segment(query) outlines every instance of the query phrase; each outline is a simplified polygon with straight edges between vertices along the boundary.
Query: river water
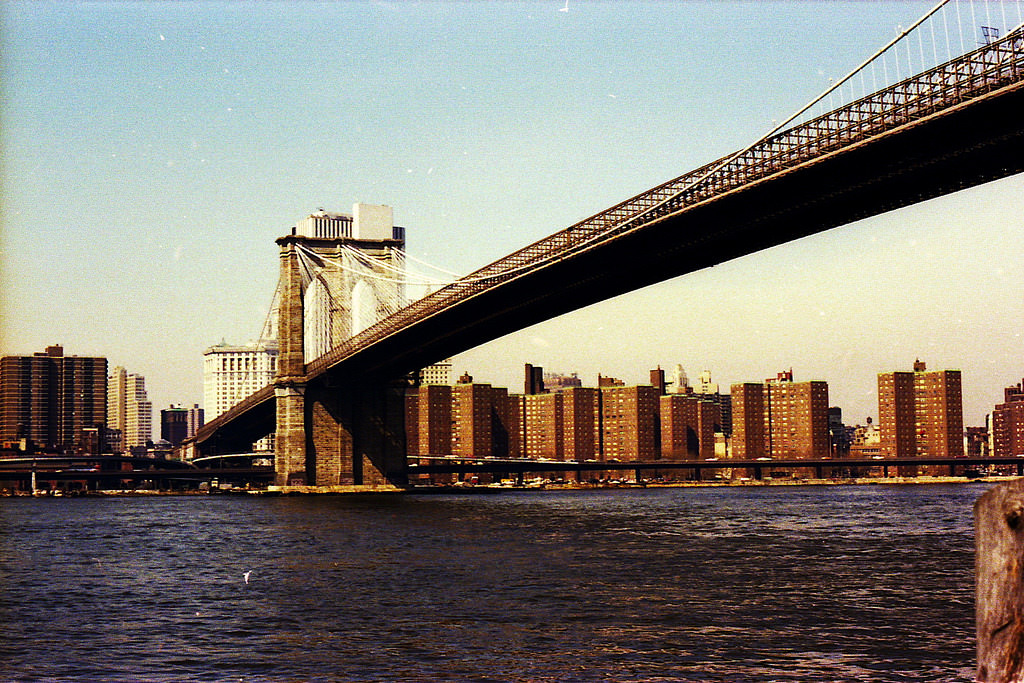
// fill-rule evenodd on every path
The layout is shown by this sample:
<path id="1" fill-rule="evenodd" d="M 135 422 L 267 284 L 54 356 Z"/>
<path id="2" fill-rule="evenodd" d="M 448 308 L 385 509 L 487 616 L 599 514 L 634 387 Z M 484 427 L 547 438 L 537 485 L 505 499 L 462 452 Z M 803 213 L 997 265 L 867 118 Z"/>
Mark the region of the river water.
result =
<path id="1" fill-rule="evenodd" d="M 899 486 L 689 488 L 362 497 L 275 497 L 215 496 L 124 498 L 0 499 L 0 681 L 971 681 L 974 665 L 972 505 L 986 485 Z"/>

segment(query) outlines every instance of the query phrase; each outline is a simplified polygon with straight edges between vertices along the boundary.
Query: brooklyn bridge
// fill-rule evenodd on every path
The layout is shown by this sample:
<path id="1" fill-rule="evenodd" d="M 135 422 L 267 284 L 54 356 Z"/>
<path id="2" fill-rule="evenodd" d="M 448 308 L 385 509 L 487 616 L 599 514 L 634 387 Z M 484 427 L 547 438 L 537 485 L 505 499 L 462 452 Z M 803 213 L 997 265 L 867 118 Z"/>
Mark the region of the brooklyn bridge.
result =
<path id="1" fill-rule="evenodd" d="M 404 486 L 409 471 L 405 449 L 403 399 L 407 376 L 425 366 L 525 327 L 614 296 L 884 212 L 1024 171 L 1024 33 L 1020 26 L 959 55 L 940 45 L 934 26 L 944 7 L 942 3 L 796 114 L 743 149 L 688 172 L 518 250 L 409 304 L 400 290 L 379 285 L 379 276 L 399 266 L 403 235 L 372 215 L 333 235 L 313 226 L 279 238 L 280 271 L 275 330 L 279 353 L 276 379 L 209 423 L 186 446 L 195 457 L 247 451 L 259 438 L 276 433 L 275 478 L 276 484 Z M 330 263 L 343 256 L 360 264 L 366 276 L 332 275 Z"/>

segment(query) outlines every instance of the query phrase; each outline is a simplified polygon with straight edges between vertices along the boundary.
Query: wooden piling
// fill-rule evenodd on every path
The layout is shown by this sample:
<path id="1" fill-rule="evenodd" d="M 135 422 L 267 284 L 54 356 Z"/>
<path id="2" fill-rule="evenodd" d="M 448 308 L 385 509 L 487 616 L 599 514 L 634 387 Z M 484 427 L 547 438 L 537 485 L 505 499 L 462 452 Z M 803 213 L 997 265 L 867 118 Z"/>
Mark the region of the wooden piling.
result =
<path id="1" fill-rule="evenodd" d="M 995 486 L 979 498 L 974 507 L 976 543 L 976 593 L 977 681 L 987 683 L 1024 682 L 1024 478 Z"/>

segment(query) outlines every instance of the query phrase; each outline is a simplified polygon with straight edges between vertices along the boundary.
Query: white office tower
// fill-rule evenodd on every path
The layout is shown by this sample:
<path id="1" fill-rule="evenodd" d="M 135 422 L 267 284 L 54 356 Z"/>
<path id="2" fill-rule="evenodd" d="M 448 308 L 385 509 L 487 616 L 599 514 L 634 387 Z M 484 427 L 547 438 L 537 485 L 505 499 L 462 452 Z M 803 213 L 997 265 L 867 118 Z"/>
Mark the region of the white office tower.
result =
<path id="1" fill-rule="evenodd" d="M 252 394 L 273 382 L 277 367 L 278 347 L 276 341 L 251 342 L 240 346 L 227 345 L 224 341 L 204 351 L 203 370 L 204 398 L 204 414 L 206 421 L 212 420 Z"/>
<path id="2" fill-rule="evenodd" d="M 422 369 L 421 374 L 421 385 L 439 385 L 446 386 L 451 385 L 451 377 L 452 359 L 449 358 Z"/>
<path id="3" fill-rule="evenodd" d="M 146 450 L 147 442 L 152 441 L 152 404 L 148 399 L 145 387 L 145 380 L 143 376 L 127 372 L 122 366 L 116 366 L 108 377 L 107 416 L 107 428 L 118 430 L 121 434 L 121 452 L 129 453 L 136 449 Z"/>
<path id="4" fill-rule="evenodd" d="M 295 225 L 294 234 L 307 238 L 300 253 L 304 279 L 308 279 L 304 296 L 304 359 L 308 363 L 406 305 L 404 248 L 406 230 L 393 224 L 393 212 L 390 206 L 356 203 L 351 215 L 321 211 L 303 218 Z"/>
<path id="5" fill-rule="evenodd" d="M 700 375 L 698 384 L 695 388 L 695 393 L 705 395 L 719 394 L 719 384 L 711 382 L 711 371 L 707 370 L 703 370 Z"/>
<path id="6" fill-rule="evenodd" d="M 683 394 L 690 393 L 690 390 L 688 378 L 681 364 L 677 364 L 673 370 L 671 382 L 668 388 L 668 393 L 677 394 Z"/>

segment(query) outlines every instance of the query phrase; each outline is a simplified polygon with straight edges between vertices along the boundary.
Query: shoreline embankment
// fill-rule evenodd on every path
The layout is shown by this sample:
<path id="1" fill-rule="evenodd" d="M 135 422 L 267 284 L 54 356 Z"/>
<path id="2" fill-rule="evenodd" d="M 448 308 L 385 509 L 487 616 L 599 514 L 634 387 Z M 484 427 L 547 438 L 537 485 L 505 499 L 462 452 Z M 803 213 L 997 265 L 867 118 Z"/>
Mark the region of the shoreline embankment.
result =
<path id="1" fill-rule="evenodd" d="M 154 490 L 40 491 L 34 492 L 9 490 L 0 490 L 0 497 L 123 497 L 244 495 L 261 496 L 344 495 L 380 495 L 499 494 L 504 492 L 613 490 L 618 489 L 771 487 L 844 486 L 869 486 L 958 484 L 991 485 L 1023 478 L 1015 475 L 975 477 L 974 478 L 939 476 L 815 479 L 722 480 L 714 481 L 584 483 L 571 482 L 518 485 L 472 485 L 424 485 L 405 487 L 332 486 L 328 487 L 299 486 L 256 488 L 242 488 L 238 487 L 204 490 Z"/>

